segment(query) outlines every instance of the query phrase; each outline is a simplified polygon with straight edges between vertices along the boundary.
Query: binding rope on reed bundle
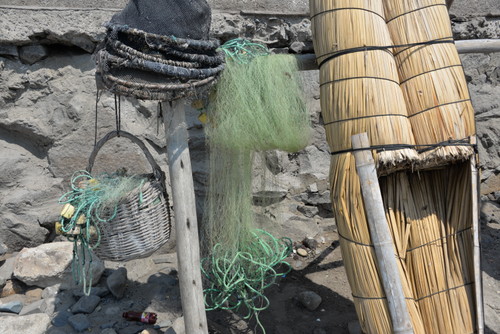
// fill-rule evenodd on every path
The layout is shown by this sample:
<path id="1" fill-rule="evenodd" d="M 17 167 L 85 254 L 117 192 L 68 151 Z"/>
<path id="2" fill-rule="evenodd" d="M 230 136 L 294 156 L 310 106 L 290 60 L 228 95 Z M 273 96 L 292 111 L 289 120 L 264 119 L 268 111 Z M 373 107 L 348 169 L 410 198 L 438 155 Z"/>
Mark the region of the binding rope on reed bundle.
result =
<path id="1" fill-rule="evenodd" d="M 243 313 L 246 320 L 255 315 L 258 326 L 265 332 L 258 318 L 258 313 L 269 306 L 269 301 L 264 294 L 264 290 L 275 282 L 276 278 L 285 275 L 292 267 L 284 260 L 292 251 L 291 239 L 285 238 L 277 239 L 267 232 L 256 228 L 254 212 L 252 206 L 252 164 L 254 152 L 277 149 L 295 152 L 309 144 L 311 132 L 310 119 L 302 99 L 296 60 L 292 55 L 271 55 L 264 46 L 241 39 L 230 41 L 221 47 L 227 55 L 226 67 L 217 85 L 213 100 L 208 107 L 208 121 L 206 130 L 210 155 L 209 183 L 204 226 L 204 251 L 207 256 L 201 261 L 206 282 L 205 297 L 206 309 L 233 309 Z"/>

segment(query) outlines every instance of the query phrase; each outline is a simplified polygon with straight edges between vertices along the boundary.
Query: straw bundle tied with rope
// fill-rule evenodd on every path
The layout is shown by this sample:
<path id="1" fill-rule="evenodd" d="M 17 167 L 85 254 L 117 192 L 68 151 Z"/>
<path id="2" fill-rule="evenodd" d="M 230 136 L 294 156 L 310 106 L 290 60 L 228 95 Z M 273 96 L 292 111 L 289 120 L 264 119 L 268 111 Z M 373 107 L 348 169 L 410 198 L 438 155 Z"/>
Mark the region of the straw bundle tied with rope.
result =
<path id="1" fill-rule="evenodd" d="M 383 0 L 388 27 L 394 44 L 407 46 L 395 48 L 394 52 L 403 91 L 408 108 L 408 114 L 417 145 L 443 145 L 420 155 L 421 168 L 469 158 L 475 152 L 466 139 L 475 134 L 474 112 L 460 59 L 454 43 L 445 0 Z M 447 145 L 447 142 L 465 140 L 463 145 Z"/>
<path id="2" fill-rule="evenodd" d="M 359 181 L 351 148 L 351 135 L 367 131 L 373 146 L 392 148 L 381 152 L 377 155 L 379 168 L 399 168 L 413 164 L 418 157 L 413 147 L 415 143 L 410 125 L 394 59 L 385 47 L 392 44 L 385 21 L 382 3 L 378 1 L 331 1 L 311 0 L 311 11 L 315 51 L 320 65 L 321 104 L 328 142 L 332 151 L 332 158 L 330 175 L 332 199 L 335 210 L 345 267 L 354 297 L 354 302 L 363 330 L 368 333 L 391 333 L 392 326 L 387 306 L 387 300 L 379 297 L 384 295 L 365 214 Z M 415 302 L 409 298 L 408 307 L 416 333 L 424 333 L 423 328 Z M 406 295 L 412 297 L 408 284 L 403 284 Z"/>
<path id="3" fill-rule="evenodd" d="M 320 68 L 321 103 L 327 132 L 327 140 L 333 152 L 339 154 L 351 148 L 350 136 L 367 131 L 373 146 L 383 145 L 387 148 L 376 157 L 380 168 L 389 169 L 414 163 L 418 157 L 416 151 L 412 148 L 415 144 L 403 96 L 399 86 L 399 81 L 395 61 L 391 54 L 382 47 L 392 44 L 384 18 L 382 3 L 378 1 L 363 1 L 311 0 L 312 25 L 315 51 Z"/>
<path id="4" fill-rule="evenodd" d="M 443 1 L 389 0 L 367 1 L 310 0 L 315 51 L 320 66 L 321 104 L 328 142 L 332 152 L 330 176 L 332 197 L 346 270 L 353 294 L 354 302 L 363 330 L 367 333 L 390 333 L 392 327 L 368 226 L 350 139 L 353 134 L 367 132 L 378 163 L 379 175 L 391 174 L 380 179 L 387 219 L 391 230 L 403 288 L 414 333 L 471 333 L 475 330 L 473 292 L 471 171 L 468 163 L 458 164 L 446 170 L 433 170 L 417 175 L 405 172 L 391 173 L 401 169 L 434 167 L 470 158 L 474 152 L 468 137 L 474 134 L 474 116 L 459 58 L 452 40 L 447 11 Z"/>

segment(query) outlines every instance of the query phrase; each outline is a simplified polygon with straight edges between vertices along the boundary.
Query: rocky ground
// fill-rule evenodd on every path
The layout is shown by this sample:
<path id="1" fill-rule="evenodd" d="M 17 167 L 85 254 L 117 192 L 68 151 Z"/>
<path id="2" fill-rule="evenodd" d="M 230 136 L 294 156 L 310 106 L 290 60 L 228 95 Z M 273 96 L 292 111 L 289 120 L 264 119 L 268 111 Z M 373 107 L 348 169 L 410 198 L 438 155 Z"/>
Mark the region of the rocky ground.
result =
<path id="1" fill-rule="evenodd" d="M 16 253 L 3 254 L 0 258 L 0 282 L 5 284 L 0 296 L 0 332 L 7 334 L 29 333 L 68 334 L 84 332 L 106 334 L 184 333 L 184 329 L 177 272 L 176 254 L 168 251 L 168 245 L 149 257 L 122 263 L 94 260 L 93 267 L 95 283 L 90 296 L 83 296 L 82 287 L 73 285 L 70 269 L 71 259 L 71 242 L 55 242 Z M 266 293 L 272 305 L 258 315 L 267 333 L 319 334 L 328 333 L 337 334 L 360 333 L 356 315 L 340 252 L 337 235 L 334 229 L 329 228 L 314 237 L 314 241 L 295 242 L 296 251 L 287 260 L 294 268 L 286 277 L 280 278 Z M 500 248 L 500 205 L 493 201 L 485 201 L 482 212 L 482 227 L 484 303 L 487 334 L 500 333 L 500 263 L 497 259 Z M 243 320 L 240 315 L 226 311 L 210 311 L 208 315 L 210 334 L 260 333 L 255 317 L 248 321 Z M 158 313 L 158 321 L 154 326 L 124 319 L 121 314 L 127 311 L 145 311 Z M 57 258 L 49 258 L 48 262 L 57 262 L 58 266 L 49 266 L 43 261 L 51 254 L 59 254 Z"/>

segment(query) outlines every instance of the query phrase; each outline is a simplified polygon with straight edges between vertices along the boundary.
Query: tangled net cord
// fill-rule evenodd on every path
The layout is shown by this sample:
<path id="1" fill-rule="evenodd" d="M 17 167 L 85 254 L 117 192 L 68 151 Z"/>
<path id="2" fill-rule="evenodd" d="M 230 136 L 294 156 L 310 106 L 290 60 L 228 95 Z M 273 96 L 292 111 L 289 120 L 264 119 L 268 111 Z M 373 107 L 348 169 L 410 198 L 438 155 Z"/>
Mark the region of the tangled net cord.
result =
<path id="1" fill-rule="evenodd" d="M 202 259 L 202 272 L 211 285 L 204 291 L 207 310 L 213 310 L 217 309 L 230 310 L 238 309 L 242 306 L 246 307 L 247 312 L 243 319 L 249 319 L 255 314 L 257 323 L 265 334 L 265 330 L 259 320 L 258 312 L 267 309 L 270 304 L 269 299 L 264 295 L 263 291 L 274 283 L 277 277 L 283 277 L 291 271 L 291 265 L 284 260 L 292 251 L 292 241 L 288 238 L 277 239 L 268 232 L 258 229 L 252 232 L 254 239 L 246 248 L 232 255 L 224 250 L 222 244 L 216 244 L 210 257 Z M 277 272 L 274 268 L 279 265 L 284 265 L 286 269 L 282 272 Z M 204 270 L 208 263 L 210 270 Z"/>
<path id="2" fill-rule="evenodd" d="M 246 64 L 256 57 L 259 56 L 269 55 L 270 51 L 264 45 L 240 38 L 239 38 L 228 41 L 220 47 L 226 55 L 226 57 L 240 64 Z"/>
<path id="3" fill-rule="evenodd" d="M 92 257 L 91 250 L 99 246 L 101 238 L 99 223 L 104 223 L 116 218 L 118 207 L 116 204 L 111 211 L 102 201 L 104 190 L 97 180 L 88 171 L 78 171 L 73 174 L 70 184 L 72 190 L 62 195 L 58 202 L 61 204 L 70 204 L 76 208 L 71 218 L 61 217 L 61 231 L 64 233 L 70 233 L 75 230 L 77 226 L 81 226 L 79 232 L 67 235 L 68 240 L 73 242 L 73 259 L 72 268 L 73 278 L 78 284 L 82 283 L 84 294 L 89 295 L 91 290 L 93 277 L 91 266 L 92 262 Z M 85 218 L 83 224 L 77 220 L 83 215 Z M 142 202 L 142 192 L 139 192 L 139 201 Z M 107 179 L 112 181 L 112 178 Z"/>

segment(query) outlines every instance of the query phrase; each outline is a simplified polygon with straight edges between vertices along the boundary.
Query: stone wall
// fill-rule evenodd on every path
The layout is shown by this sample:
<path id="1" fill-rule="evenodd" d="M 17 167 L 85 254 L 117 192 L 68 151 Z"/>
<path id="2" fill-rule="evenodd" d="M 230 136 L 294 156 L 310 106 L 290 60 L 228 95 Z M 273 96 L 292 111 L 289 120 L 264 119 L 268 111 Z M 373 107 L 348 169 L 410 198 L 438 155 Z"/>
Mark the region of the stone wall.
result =
<path id="1" fill-rule="evenodd" d="M 67 188 L 72 172 L 85 168 L 94 143 L 96 92 L 92 52 L 104 35 L 103 25 L 124 1 L 89 1 L 73 2 L 54 0 L 37 1 L 31 0 L 4 1 L 0 4 L 0 166 L 0 241 L 12 251 L 46 242 L 53 239 L 53 224 L 58 218 L 60 207 L 57 201 Z M 257 166 L 266 168 L 273 181 L 267 192 L 255 192 L 255 198 L 272 195 L 275 203 L 267 207 L 257 207 L 262 224 L 275 233 L 286 234 L 297 240 L 334 227 L 328 189 L 329 155 L 319 110 L 318 71 L 302 72 L 305 93 L 315 132 L 311 145 L 299 153 L 268 152 Z M 214 8 L 212 30 L 213 36 L 224 41 L 240 36 L 261 40 L 276 52 L 293 53 L 312 53 L 312 46 L 307 4 L 304 0 L 287 2 L 287 13 L 266 15 L 263 11 L 280 12 L 282 4 L 278 0 L 237 2 L 212 0 Z M 481 157 L 483 194 L 496 201 L 495 192 L 500 191 L 500 149 L 498 145 L 500 133 L 500 54 L 469 54 L 462 57 L 477 117 Z M 163 169 L 168 172 L 165 150 L 164 129 L 155 103 L 122 98 L 122 129 L 133 133 L 143 140 Z M 498 0 L 486 1 L 475 7 L 473 2 L 456 0 L 452 8 L 452 24 L 456 38 L 500 38 Z M 149 171 L 149 167 L 141 152 L 124 139 L 116 139 L 103 149 L 96 163 L 97 171 L 114 170 L 125 165 L 131 172 Z M 191 154 L 198 205 L 201 213 L 207 178 L 205 141 L 203 126 L 198 120 L 198 111 L 188 109 Z M 99 138 L 115 127 L 114 100 L 110 93 L 104 93 L 98 102 L 97 133 Z M 45 6 L 42 9 L 22 6 Z"/>

